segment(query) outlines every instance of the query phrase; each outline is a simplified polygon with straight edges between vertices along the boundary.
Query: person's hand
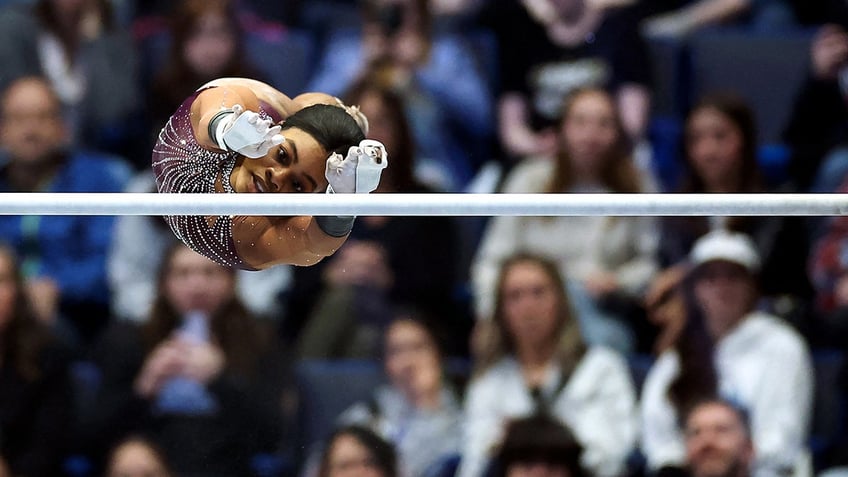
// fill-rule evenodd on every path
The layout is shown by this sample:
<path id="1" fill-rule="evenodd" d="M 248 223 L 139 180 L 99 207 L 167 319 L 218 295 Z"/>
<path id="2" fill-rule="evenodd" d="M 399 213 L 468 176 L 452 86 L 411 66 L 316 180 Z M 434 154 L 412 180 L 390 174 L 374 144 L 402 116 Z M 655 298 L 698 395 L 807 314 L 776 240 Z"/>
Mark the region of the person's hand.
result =
<path id="1" fill-rule="evenodd" d="M 181 374 L 184 366 L 183 351 L 177 340 L 170 339 L 161 343 L 153 350 L 145 361 L 139 374 L 135 381 L 134 386 L 136 393 L 145 398 L 149 398 L 155 395 L 167 379 Z"/>
<path id="2" fill-rule="evenodd" d="M 614 274 L 606 271 L 597 271 L 587 276 L 583 281 L 583 284 L 587 292 L 596 299 L 607 295 L 615 291 L 618 287 L 618 280 Z"/>
<path id="3" fill-rule="evenodd" d="M 264 119 L 258 113 L 251 111 L 246 111 L 241 105 L 237 104 L 225 111 L 218 117 L 210 121 L 210 134 L 212 138 L 222 149 L 234 151 L 250 158 L 260 158 L 267 154 L 271 148 L 280 144 L 284 141 L 284 137 L 280 134 L 281 126 L 275 125 L 271 119 Z"/>
<path id="4" fill-rule="evenodd" d="M 388 289 L 393 282 L 393 276 L 386 252 L 379 244 L 369 241 L 350 241 L 338 251 L 327 267 L 325 278 L 330 286 L 360 286 L 384 290 Z"/>
<path id="5" fill-rule="evenodd" d="M 27 281 L 26 286 L 26 293 L 33 311 L 37 320 L 46 325 L 51 325 L 56 321 L 58 314 L 58 309 L 60 298 L 60 291 L 57 283 L 52 279 L 48 277 L 41 277 Z"/>
<path id="6" fill-rule="evenodd" d="M 677 12 L 660 15 L 645 20 L 642 26 L 642 34 L 650 38 L 683 38 L 694 30 L 695 26 L 689 16 L 683 13 Z"/>
<path id="7" fill-rule="evenodd" d="M 211 343 L 191 343 L 181 342 L 181 348 L 184 355 L 182 374 L 201 383 L 206 384 L 220 374 L 224 367 L 226 360 L 223 351 L 217 346 Z"/>
<path id="8" fill-rule="evenodd" d="M 538 132 L 534 132 L 529 129 L 522 133 L 517 131 L 511 132 L 508 136 L 504 137 L 504 145 L 508 152 L 513 155 L 518 157 L 537 156 L 551 157 L 555 155 L 558 141 L 556 132 L 553 129 L 549 128 Z"/>
<path id="9" fill-rule="evenodd" d="M 661 329 L 654 343 L 654 350 L 658 355 L 672 346 L 676 341 L 686 322 L 686 313 L 684 299 L 679 287 L 688 272 L 688 265 L 676 265 L 661 272 L 651 283 L 645 295 L 645 305 L 648 320 Z"/>
<path id="10" fill-rule="evenodd" d="M 340 154 L 334 153 L 327 159 L 325 172 L 325 176 L 329 184 L 328 193 L 369 193 L 378 187 L 382 171 L 387 165 L 387 154 L 383 145 L 378 141 L 366 139 L 360 142 L 358 146 L 353 146 L 349 148 L 347 156 L 343 158 Z"/>
<path id="11" fill-rule="evenodd" d="M 819 79 L 826 80 L 835 80 L 838 76 L 839 72 L 844 66 L 848 65 L 848 34 L 842 27 L 832 24 L 828 24 L 819 29 L 811 45 L 811 51 L 812 71 L 814 76 Z"/>
<path id="12" fill-rule="evenodd" d="M 688 266 L 684 264 L 678 264 L 663 270 L 656 275 L 649 285 L 645 293 L 644 304 L 647 310 L 659 305 L 667 299 L 668 295 L 674 291 L 682 282 L 689 270 Z"/>

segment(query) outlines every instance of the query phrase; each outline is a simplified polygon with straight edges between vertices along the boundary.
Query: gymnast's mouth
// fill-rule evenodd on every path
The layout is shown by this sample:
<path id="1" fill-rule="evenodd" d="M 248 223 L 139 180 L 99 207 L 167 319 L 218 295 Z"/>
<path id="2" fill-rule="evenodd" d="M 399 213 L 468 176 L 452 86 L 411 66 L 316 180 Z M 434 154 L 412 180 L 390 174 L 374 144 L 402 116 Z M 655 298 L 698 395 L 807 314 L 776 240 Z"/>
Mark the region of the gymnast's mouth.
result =
<path id="1" fill-rule="evenodd" d="M 253 183 L 255 191 L 261 193 L 267 192 L 267 189 L 264 184 L 258 177 L 254 176 Z"/>

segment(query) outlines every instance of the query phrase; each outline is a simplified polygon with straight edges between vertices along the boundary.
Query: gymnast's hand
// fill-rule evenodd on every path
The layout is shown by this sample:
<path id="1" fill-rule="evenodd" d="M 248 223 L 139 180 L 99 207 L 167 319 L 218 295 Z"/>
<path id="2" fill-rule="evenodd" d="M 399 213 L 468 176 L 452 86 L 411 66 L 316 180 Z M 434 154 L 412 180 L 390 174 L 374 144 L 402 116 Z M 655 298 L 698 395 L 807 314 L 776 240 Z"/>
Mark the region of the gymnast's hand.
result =
<path id="1" fill-rule="evenodd" d="M 350 147 L 346 157 L 342 158 L 340 154 L 334 153 L 327 159 L 325 174 L 329 184 L 327 193 L 369 193 L 377 188 L 382 171 L 387 165 L 387 154 L 384 147 L 378 140 L 363 140 L 356 146 Z"/>
<path id="2" fill-rule="evenodd" d="M 236 104 L 232 108 L 223 110 L 215 115 L 209 123 L 209 130 L 210 136 L 222 149 L 234 151 L 250 158 L 260 158 L 267 154 L 271 148 L 282 143 L 285 139 L 280 133 L 281 129 L 280 125 L 274 125 L 270 119 L 263 119 L 258 113 L 251 111 L 245 111 L 241 105 Z"/>

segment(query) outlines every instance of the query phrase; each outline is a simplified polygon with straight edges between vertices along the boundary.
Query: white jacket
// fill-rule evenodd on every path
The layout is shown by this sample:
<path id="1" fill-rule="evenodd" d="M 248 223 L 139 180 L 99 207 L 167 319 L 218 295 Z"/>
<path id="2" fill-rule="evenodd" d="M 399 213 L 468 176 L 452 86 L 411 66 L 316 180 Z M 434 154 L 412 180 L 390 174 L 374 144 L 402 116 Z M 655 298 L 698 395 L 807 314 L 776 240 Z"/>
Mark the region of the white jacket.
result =
<path id="1" fill-rule="evenodd" d="M 756 454 L 754 476 L 769 475 L 788 469 L 798 475 L 808 474 L 809 453 L 806 448 L 812 409 L 814 378 L 811 356 L 802 337 L 778 318 L 761 312 L 753 312 L 716 344 L 715 361 L 720 395 L 748 407 Z M 676 351 L 670 350 L 661 355 L 649 371 L 644 384 L 641 398 L 642 450 L 646 457 L 649 469 L 655 470 L 667 465 L 682 466 L 685 460 L 684 437 L 678 425 L 678 414 L 667 396 L 669 386 L 679 373 L 679 358 Z"/>
<path id="2" fill-rule="evenodd" d="M 638 421 L 634 386 L 625 360 L 617 352 L 601 347 L 592 347 L 587 352 L 557 396 L 552 396 L 559 387 L 559 366 L 555 362 L 549 365 L 543 387 L 543 395 L 553 399 L 551 411 L 567 425 L 584 448 L 580 464 L 595 475 L 605 477 L 617 476 L 624 470 L 626 458 L 635 447 Z M 462 457 L 457 477 L 480 477 L 485 469 L 492 452 L 501 441 L 504 425 L 511 419 L 528 415 L 534 410 L 533 399 L 526 385 L 518 362 L 512 357 L 502 359 L 470 383 L 465 403 L 466 425 Z"/>

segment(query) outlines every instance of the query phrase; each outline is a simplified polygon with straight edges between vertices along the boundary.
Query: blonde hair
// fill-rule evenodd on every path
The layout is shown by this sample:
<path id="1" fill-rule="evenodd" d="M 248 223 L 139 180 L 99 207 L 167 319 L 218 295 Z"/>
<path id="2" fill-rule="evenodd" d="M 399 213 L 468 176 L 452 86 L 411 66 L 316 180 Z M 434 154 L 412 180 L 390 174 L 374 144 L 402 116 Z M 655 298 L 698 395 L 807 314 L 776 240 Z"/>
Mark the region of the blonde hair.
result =
<path id="1" fill-rule="evenodd" d="M 368 135 L 369 130 L 370 126 L 367 118 L 358 105 L 350 106 L 346 105 L 342 100 L 337 97 L 335 99 L 338 106 L 344 109 L 356 122 L 362 131 L 364 135 Z"/>

